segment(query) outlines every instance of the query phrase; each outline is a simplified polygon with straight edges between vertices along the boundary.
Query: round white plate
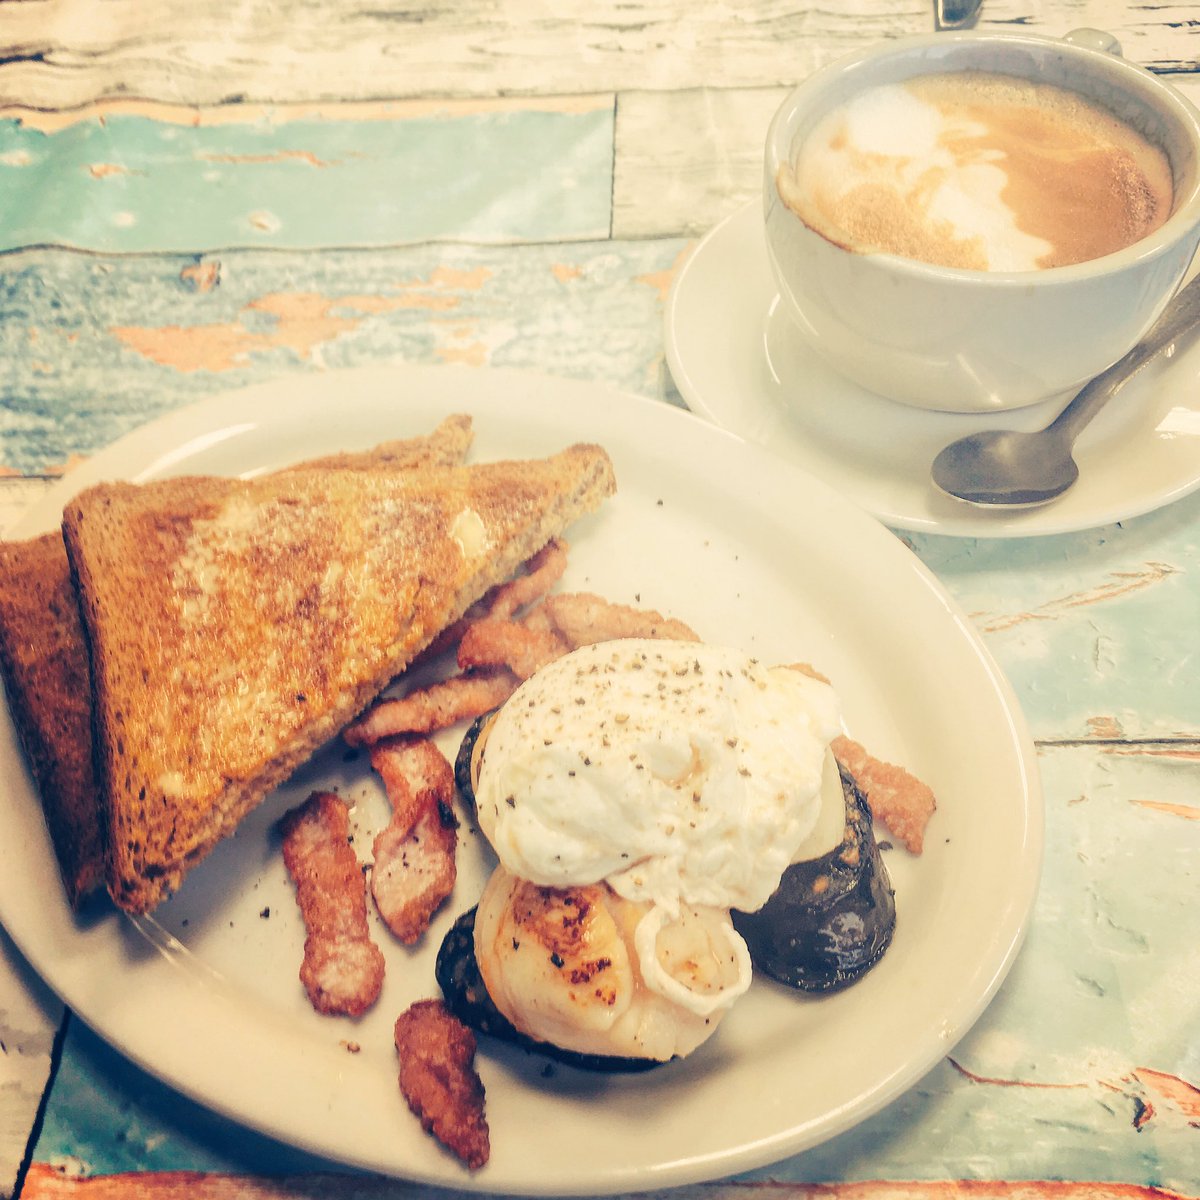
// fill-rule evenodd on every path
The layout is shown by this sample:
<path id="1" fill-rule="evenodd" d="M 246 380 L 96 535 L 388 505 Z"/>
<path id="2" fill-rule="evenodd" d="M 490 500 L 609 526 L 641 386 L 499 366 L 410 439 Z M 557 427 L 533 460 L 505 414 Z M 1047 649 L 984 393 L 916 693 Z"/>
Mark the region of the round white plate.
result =
<path id="1" fill-rule="evenodd" d="M 685 618 L 705 639 L 736 644 L 771 661 L 810 660 L 838 685 L 848 730 L 880 756 L 906 765 L 933 785 L 940 802 L 922 857 L 888 852 L 900 913 L 894 944 L 875 971 L 843 994 L 814 1000 L 757 980 L 708 1045 L 681 1063 L 629 1078 L 588 1075 L 485 1042 L 479 1058 L 494 1146 L 490 1164 L 472 1176 L 422 1132 L 398 1095 L 391 1025 L 408 1003 L 435 993 L 432 960 L 444 929 L 477 898 L 489 863 L 479 836 L 463 821 L 458 888 L 422 947 L 410 952 L 375 928 L 388 962 L 383 994 L 374 1011 L 358 1022 L 315 1015 L 296 981 L 304 934 L 271 827 L 281 813 L 319 784 L 356 801 L 357 845 L 364 856 L 388 806 L 365 761 L 332 745 L 249 818 L 146 923 L 129 920 L 103 906 L 78 922 L 59 901 L 50 849 L 8 720 L 0 720 L 0 772 L 8 796 L 0 817 L 0 918 L 32 964 L 73 1009 L 125 1054 L 180 1090 L 247 1125 L 341 1162 L 460 1188 L 529 1193 L 599 1193 L 667 1186 L 716 1177 L 775 1161 L 847 1129 L 900 1094 L 941 1058 L 982 1012 L 1016 954 L 1035 894 L 1041 859 L 1042 809 L 1033 748 L 1008 685 L 964 615 L 912 553 L 881 525 L 793 466 L 680 410 L 593 385 L 516 372 L 400 366 L 284 380 L 211 400 L 143 428 L 86 464 L 30 515 L 21 533 L 53 527 L 67 495 L 100 477 L 149 478 L 177 472 L 248 472 L 429 429 L 451 410 L 474 414 L 474 459 L 547 453 L 579 439 L 600 442 L 613 458 L 621 491 L 602 511 L 573 528 L 566 590 L 589 590 Z M 442 743 L 453 754 L 461 730 Z"/>
<path id="2" fill-rule="evenodd" d="M 1084 431 L 1075 448 L 1081 479 L 1062 498 L 1045 507 L 1006 511 L 979 508 L 946 496 L 929 481 L 929 467 L 938 450 L 960 436 L 988 428 L 1036 429 L 1048 424 L 1063 404 L 1056 400 L 1013 412 L 987 415 L 941 413 L 914 409 L 870 393 L 840 376 L 794 335 L 771 272 L 762 229 L 761 203 L 753 200 L 708 233 L 678 273 L 665 310 L 666 357 L 676 385 L 690 408 L 719 426 L 787 456 L 897 529 L 975 537 L 1011 537 L 1056 534 L 1095 527 L 1148 512 L 1178 499 L 1200 486 L 1200 345 L 1144 370 Z"/>

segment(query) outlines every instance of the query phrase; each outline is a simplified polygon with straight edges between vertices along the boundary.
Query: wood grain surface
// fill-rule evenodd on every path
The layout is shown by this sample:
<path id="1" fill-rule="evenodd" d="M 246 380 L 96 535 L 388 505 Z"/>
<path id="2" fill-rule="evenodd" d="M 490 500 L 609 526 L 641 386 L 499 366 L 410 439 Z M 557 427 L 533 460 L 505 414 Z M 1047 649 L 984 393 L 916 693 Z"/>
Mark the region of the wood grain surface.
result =
<path id="1" fill-rule="evenodd" d="M 819 66 L 873 41 L 933 30 L 932 4 L 907 0 L 726 5 L 640 0 L 395 5 L 297 0 L 7 0 L 0 7 L 0 532 L 12 528 L 61 474 L 145 422 L 208 395 L 274 378 L 390 361 L 529 367 L 681 404 L 664 361 L 661 319 L 670 284 L 705 230 L 759 192 L 764 127 L 788 88 Z M 1028 942 L 1009 981 L 978 1027 L 924 1081 L 855 1132 L 740 1182 L 688 1189 L 691 1200 L 1136 1200 L 1200 1198 L 1200 965 L 1195 881 L 1200 854 L 1200 493 L 1143 517 L 1083 533 L 1010 541 L 914 535 L 904 538 L 966 610 L 1011 681 L 1039 746 L 1049 833 L 1042 893 Z M 76 1200 L 134 1197 L 408 1197 L 426 1193 L 406 1185 L 343 1175 L 231 1126 L 157 1084 L 64 1014 L 0 931 L 0 1196 Z M 1082 26 L 1114 31 L 1125 53 L 1200 102 L 1200 13 L 1194 0 L 1132 5 L 1114 0 L 984 0 L 979 28 L 1060 34 Z"/>

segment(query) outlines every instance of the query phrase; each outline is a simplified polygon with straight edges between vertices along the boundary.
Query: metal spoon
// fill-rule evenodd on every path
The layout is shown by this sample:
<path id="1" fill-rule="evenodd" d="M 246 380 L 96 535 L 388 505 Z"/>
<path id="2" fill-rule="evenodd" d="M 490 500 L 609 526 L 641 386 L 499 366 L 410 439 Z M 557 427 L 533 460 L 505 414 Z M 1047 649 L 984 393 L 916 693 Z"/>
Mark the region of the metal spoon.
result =
<path id="1" fill-rule="evenodd" d="M 972 27 L 977 19 L 982 0 L 934 0 L 934 27 L 936 31 L 964 29 Z"/>
<path id="2" fill-rule="evenodd" d="M 969 435 L 948 445 L 934 458 L 930 472 L 935 485 L 950 495 L 981 506 L 1033 506 L 1051 501 L 1071 487 L 1078 477 L 1078 467 L 1070 454 L 1074 441 L 1084 427 L 1130 378 L 1200 325 L 1200 276 L 1178 292 L 1143 339 L 1119 361 L 1083 387 L 1050 425 L 1037 432 L 989 431 Z"/>

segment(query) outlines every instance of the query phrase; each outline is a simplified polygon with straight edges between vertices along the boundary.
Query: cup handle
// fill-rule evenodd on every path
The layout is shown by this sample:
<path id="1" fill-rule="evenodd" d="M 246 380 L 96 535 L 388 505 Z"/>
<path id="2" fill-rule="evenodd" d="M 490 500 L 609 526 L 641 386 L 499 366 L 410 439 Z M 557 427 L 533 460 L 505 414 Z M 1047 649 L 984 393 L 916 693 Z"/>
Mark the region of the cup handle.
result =
<path id="1" fill-rule="evenodd" d="M 1106 31 L 1087 27 L 1083 27 L 1071 31 L 1065 34 L 1062 40 L 1082 48 L 1095 50 L 1112 54 L 1119 57 L 1123 57 L 1123 51 L 1119 40 L 1112 34 Z"/>

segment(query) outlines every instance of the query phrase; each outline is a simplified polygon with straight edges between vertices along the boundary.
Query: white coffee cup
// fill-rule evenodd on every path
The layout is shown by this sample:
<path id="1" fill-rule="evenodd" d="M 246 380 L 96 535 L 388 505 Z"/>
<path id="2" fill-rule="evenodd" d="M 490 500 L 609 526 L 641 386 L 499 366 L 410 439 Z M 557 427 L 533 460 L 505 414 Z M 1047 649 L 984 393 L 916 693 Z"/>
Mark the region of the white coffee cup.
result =
<path id="1" fill-rule="evenodd" d="M 1073 40 L 1022 34 L 966 32 L 902 38 L 856 53 L 816 72 L 790 94 L 775 115 L 767 135 L 764 168 L 764 211 L 767 248 L 782 300 L 800 336 L 839 373 L 873 392 L 922 408 L 966 412 L 1012 409 L 1073 391 L 1124 355 L 1150 326 L 1183 279 L 1200 240 L 1200 114 L 1170 85 L 1083 37 Z M 1011 272 L 941 267 L 887 253 L 863 253 L 837 245 L 808 227 L 781 199 L 775 182 L 821 116 L 868 88 L 932 74 L 965 70 L 1011 74 L 1068 88 L 1109 109 L 1166 152 L 1174 178 L 1172 215 L 1154 232 L 1122 250 L 1075 265 Z"/>

